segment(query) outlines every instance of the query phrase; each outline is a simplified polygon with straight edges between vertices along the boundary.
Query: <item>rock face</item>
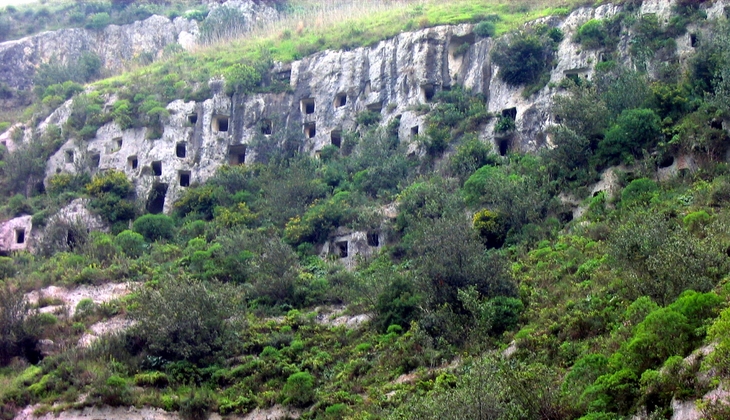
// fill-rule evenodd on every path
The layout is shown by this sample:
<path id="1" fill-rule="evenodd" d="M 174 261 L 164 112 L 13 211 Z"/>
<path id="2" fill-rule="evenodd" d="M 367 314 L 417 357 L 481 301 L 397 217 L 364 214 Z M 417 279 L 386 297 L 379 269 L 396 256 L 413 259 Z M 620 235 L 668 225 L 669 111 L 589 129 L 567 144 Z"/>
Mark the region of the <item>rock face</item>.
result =
<path id="1" fill-rule="evenodd" d="M 341 227 L 327 240 L 323 246 L 320 255 L 323 259 L 329 256 L 339 259 L 348 269 L 354 269 L 358 263 L 358 258 L 367 258 L 373 255 L 386 243 L 386 239 L 380 230 L 354 232 Z"/>
<path id="2" fill-rule="evenodd" d="M 32 224 L 31 222 L 32 216 L 28 215 L 8 220 L 0 225 L 0 252 L 8 253 L 12 251 L 27 250 L 29 241 L 32 230 Z"/>
<path id="3" fill-rule="evenodd" d="M 355 129 L 358 114 L 367 111 L 379 113 L 382 126 L 399 119 L 399 138 L 411 144 L 410 151 L 418 152 L 417 134 L 425 131 L 425 116 L 416 107 L 429 107 L 435 93 L 459 83 L 467 89 L 487 96 L 489 110 L 494 113 L 512 112 L 516 119 L 516 132 L 505 147 L 493 134 L 493 121 L 482 129 L 482 140 L 495 144 L 496 149 L 536 150 L 547 142 L 546 130 L 551 124 L 549 109 L 551 93 L 548 88 L 527 99 L 522 97 L 522 87 L 509 86 L 498 78 L 498 68 L 490 62 L 490 53 L 494 44 L 492 38 L 480 38 L 473 34 L 471 25 L 437 27 L 402 34 L 373 46 L 346 51 L 325 51 L 276 69 L 273 77 L 289 83 L 290 92 L 228 97 L 220 93 L 222 81 L 210 81 L 214 97 L 201 103 L 176 101 L 166 106 L 171 115 L 164 127 L 162 139 L 145 141 L 146 129 L 122 130 L 113 122 L 102 127 L 95 138 L 80 145 L 72 138 L 49 160 L 47 176 L 74 171 L 77 157 L 91 156 L 96 170 L 113 169 L 125 171 L 136 182 L 138 196 L 147 203 L 148 210 L 170 212 L 171 204 L 189 184 L 206 181 L 221 164 L 252 163 L 256 157 L 250 145 L 255 142 L 265 142 L 284 134 L 301 137 L 300 150 L 315 155 L 326 145 L 340 146 L 343 132 Z M 558 53 L 558 64 L 551 76 L 556 82 L 577 68 L 590 78 L 590 63 L 597 60 L 599 52 L 576 52 L 577 47 L 569 40 L 578 25 L 596 16 L 608 16 L 620 10 L 613 5 L 596 9 L 584 8 L 573 13 L 566 20 L 546 19 L 547 24 L 564 28 L 566 35 Z M 68 113 L 59 111 L 53 117 L 56 124 L 61 124 Z"/>
<path id="4" fill-rule="evenodd" d="M 113 72 L 121 71 L 125 63 L 142 54 L 152 54 L 156 56 L 162 53 L 165 46 L 176 42 L 187 34 L 198 34 L 197 22 L 179 18 L 173 20 L 159 16 L 152 16 L 146 20 L 123 26 L 111 25 L 101 30 L 93 30 L 77 28 L 46 32 L 36 35 L 0 44 L 0 78 L 11 87 L 21 90 L 27 90 L 32 87 L 34 74 L 41 63 L 68 63 L 79 59 L 83 52 L 93 52 L 101 59 L 103 68 Z"/>
<path id="5" fill-rule="evenodd" d="M 17 40 L 0 43 L 0 80 L 12 88 L 20 90 L 29 90 L 33 84 L 33 78 L 39 65 L 45 63 L 65 64 L 78 60 L 84 52 L 94 52 L 101 60 L 103 68 L 107 74 L 119 73 L 127 63 L 145 55 L 157 58 L 161 56 L 165 47 L 176 43 L 188 50 L 197 45 L 199 40 L 199 26 L 197 21 L 178 17 L 172 20 L 166 17 L 154 15 L 144 20 L 121 26 L 114 25 L 98 30 L 76 28 L 45 32 Z M 243 30 L 249 29 L 258 23 L 277 20 L 279 15 L 275 9 L 263 3 L 250 0 L 233 0 L 220 4 L 213 1 L 210 6 L 211 14 L 215 14 L 216 9 L 227 7 L 238 9 L 249 26 Z"/>
<path id="6" fill-rule="evenodd" d="M 510 86 L 499 78 L 499 68 L 490 61 L 490 54 L 495 44 L 492 38 L 482 38 L 474 34 L 471 25 L 443 26 L 404 33 L 375 45 L 346 51 L 324 51 L 289 64 L 276 64 L 271 77 L 289 85 L 287 92 L 227 97 L 222 92 L 223 80 L 210 80 L 212 98 L 202 102 L 175 101 L 167 105 L 170 114 L 160 139 L 146 140 L 146 128 L 122 130 L 113 122 L 99 129 L 95 138 L 85 143 L 71 139 L 48 161 L 47 177 L 63 172 L 75 172 L 79 160 L 89 162 L 93 172 L 112 168 L 123 171 L 135 182 L 137 195 L 150 212 L 170 212 L 174 202 L 189 185 L 205 182 L 223 164 L 247 164 L 257 159 L 253 145 L 269 142 L 271 147 L 277 147 L 276 140 L 285 137 L 299 139 L 298 148 L 314 156 L 327 145 L 341 146 L 343 132 L 357 128 L 357 116 L 366 111 L 379 113 L 381 126 L 397 122 L 400 140 L 409 143 L 409 153 L 422 153 L 416 136 L 426 130 L 424 110 L 432 106 L 433 95 L 457 84 L 486 98 L 488 110 L 494 115 L 514 116 L 516 128 L 509 136 L 496 137 L 494 133 L 495 118 L 480 128 L 480 138 L 502 154 L 509 150 L 532 151 L 551 144 L 548 129 L 554 122 L 550 110 L 553 95 L 560 93 L 558 86 L 565 77 L 593 78 L 595 64 L 603 59 L 600 50 L 587 50 L 572 41 L 578 28 L 588 20 L 610 18 L 621 11 L 621 6 L 608 4 L 595 8 L 581 8 L 564 17 L 551 17 L 532 22 L 560 28 L 565 36 L 557 48 L 548 86 L 525 99 L 522 86 Z M 644 3 L 641 11 L 662 15 L 673 6 L 665 0 L 651 0 Z M 627 35 L 620 42 L 617 60 L 631 66 Z M 71 106 L 67 103 L 52 114 L 47 122 L 62 125 Z M 729 1 L 713 2 L 707 14 L 720 17 Z M 689 35 L 683 35 L 676 43 L 692 48 Z"/>

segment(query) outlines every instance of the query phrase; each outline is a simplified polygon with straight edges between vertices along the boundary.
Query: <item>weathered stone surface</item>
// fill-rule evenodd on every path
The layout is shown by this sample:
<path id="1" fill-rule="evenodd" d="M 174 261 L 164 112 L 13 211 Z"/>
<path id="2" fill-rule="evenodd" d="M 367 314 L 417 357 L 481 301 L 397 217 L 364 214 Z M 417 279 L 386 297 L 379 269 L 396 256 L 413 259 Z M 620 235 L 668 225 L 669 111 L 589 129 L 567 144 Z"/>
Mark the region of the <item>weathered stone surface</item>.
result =
<path id="1" fill-rule="evenodd" d="M 130 62 L 142 56 L 147 55 L 157 58 L 161 56 L 166 46 L 177 43 L 187 50 L 193 48 L 199 43 L 199 26 L 197 21 L 178 17 L 173 20 L 162 16 L 154 15 L 144 20 L 121 26 L 114 25 L 98 30 L 75 28 L 44 32 L 17 40 L 0 43 L 0 80 L 12 88 L 23 90 L 28 90 L 32 88 L 34 76 L 39 65 L 45 63 L 65 64 L 78 60 L 84 52 L 92 52 L 99 56 L 106 74 L 119 73 Z M 243 31 L 250 29 L 263 22 L 269 22 L 278 19 L 279 14 L 275 9 L 263 3 L 250 0 L 232 0 L 221 4 L 214 2 L 210 3 L 211 13 L 219 7 L 229 7 L 239 9 L 249 25 Z"/>
<path id="2" fill-rule="evenodd" d="M 379 230 L 375 230 L 367 232 L 363 231 L 352 231 L 341 226 L 324 244 L 321 249 L 320 257 L 325 258 L 331 257 L 337 259 L 350 269 L 355 269 L 359 259 L 365 259 L 373 255 L 386 243 L 386 239 L 383 233 Z"/>
<path id="3" fill-rule="evenodd" d="M 222 92 L 223 80 L 211 80 L 210 85 L 215 97 L 200 103 L 175 101 L 166 106 L 171 115 L 165 123 L 162 139 L 146 140 L 146 129 L 121 130 L 113 122 L 101 128 L 94 139 L 81 143 L 71 138 L 49 161 L 47 177 L 59 172 L 73 172 L 75 165 L 67 161 L 69 151 L 84 161 L 90 156 L 98 157 L 98 171 L 113 168 L 124 171 L 135 181 L 137 194 L 143 205 L 148 203 L 153 191 L 166 188 L 164 203 L 157 209 L 168 213 L 187 185 L 205 181 L 223 164 L 252 163 L 256 158 L 251 143 L 271 138 L 300 137 L 299 150 L 315 155 L 324 147 L 337 142 L 340 133 L 355 129 L 357 116 L 367 110 L 380 112 L 382 126 L 399 119 L 399 138 L 408 144 L 408 153 L 423 153 L 420 142 L 415 141 L 415 133 L 425 132 L 425 115 L 417 109 L 430 108 L 432 95 L 457 83 L 487 98 L 488 111 L 496 115 L 508 110 L 516 115 L 516 130 L 507 136 L 496 137 L 494 131 L 495 117 L 480 129 L 480 140 L 492 144 L 495 149 L 529 151 L 551 145 L 548 129 L 555 124 L 550 109 L 554 95 L 562 93 L 558 85 L 567 75 L 592 79 L 595 65 L 603 59 L 599 50 L 585 50 L 573 40 L 577 29 L 588 20 L 610 18 L 621 11 L 621 6 L 609 4 L 594 8 L 581 8 L 564 17 L 550 17 L 534 22 L 560 28 L 565 35 L 557 50 L 549 85 L 527 98 L 523 97 L 523 86 L 509 86 L 499 78 L 499 68 L 490 61 L 490 54 L 495 44 L 491 38 L 481 38 L 473 34 L 472 25 L 441 26 L 401 34 L 372 46 L 345 51 L 324 51 L 289 64 L 276 64 L 273 77 L 290 82 L 288 92 L 227 97 Z M 643 13 L 665 13 L 672 5 L 661 0 L 646 1 L 642 9 Z M 617 60 L 631 66 L 627 35 L 619 41 Z M 69 105 L 65 104 L 44 123 L 62 124 L 68 116 Z M 691 44 L 690 34 L 678 38 L 678 45 Z M 178 156 L 178 147 L 185 147 L 185 157 Z M 721 9 L 715 4 L 711 8 L 716 15 Z"/>
<path id="4" fill-rule="evenodd" d="M 0 225 L 0 252 L 8 252 L 28 249 L 30 236 L 32 232 L 32 224 L 31 222 L 32 216 L 27 215 L 11 219 L 5 222 Z"/>

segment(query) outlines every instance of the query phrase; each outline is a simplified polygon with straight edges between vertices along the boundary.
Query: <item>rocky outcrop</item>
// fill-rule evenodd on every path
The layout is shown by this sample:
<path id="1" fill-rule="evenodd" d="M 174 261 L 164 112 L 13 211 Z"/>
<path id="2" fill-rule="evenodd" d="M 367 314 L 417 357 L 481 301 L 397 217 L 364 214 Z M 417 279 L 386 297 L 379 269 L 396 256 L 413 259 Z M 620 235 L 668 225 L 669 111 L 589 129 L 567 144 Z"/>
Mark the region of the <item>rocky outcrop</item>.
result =
<path id="1" fill-rule="evenodd" d="M 220 165 L 250 163 L 256 159 L 253 143 L 273 142 L 277 137 L 300 138 L 299 150 L 315 155 L 326 145 L 340 146 L 343 132 L 355 129 L 358 114 L 366 111 L 379 112 L 382 126 L 398 121 L 400 140 L 409 143 L 409 153 L 419 153 L 418 133 L 426 131 L 424 110 L 431 108 L 434 94 L 458 84 L 487 98 L 488 110 L 494 115 L 509 115 L 515 118 L 516 129 L 508 136 L 495 137 L 494 119 L 480 128 L 480 138 L 502 153 L 508 150 L 533 151 L 550 144 L 548 128 L 554 124 L 550 110 L 553 96 L 558 93 L 560 82 L 567 77 L 593 78 L 594 65 L 604 59 L 600 50 L 586 50 L 572 40 L 577 29 L 588 20 L 610 18 L 621 11 L 621 6 L 609 4 L 594 8 L 581 8 L 564 17 L 551 17 L 532 22 L 560 28 L 565 36 L 558 47 L 548 86 L 528 97 L 524 97 L 522 86 L 509 86 L 498 77 L 499 68 L 490 61 L 490 54 L 495 44 L 492 39 L 475 36 L 470 25 L 444 26 L 403 33 L 373 46 L 344 51 L 324 51 L 294 62 L 275 66 L 272 77 L 289 85 L 287 92 L 227 97 L 222 92 L 222 80 L 210 81 L 213 98 L 200 103 L 176 101 L 169 104 L 170 118 L 165 123 L 162 138 L 155 140 L 146 139 L 146 129 L 121 130 L 114 122 L 102 127 L 92 141 L 80 143 L 71 138 L 49 162 L 47 175 L 74 171 L 73 156 L 92 156 L 93 170 L 119 169 L 136 182 L 138 196 L 147 206 L 148 210 L 170 212 L 173 203 L 187 186 L 207 180 Z M 631 65 L 628 49 L 629 38 L 626 34 L 620 41 L 618 60 Z M 662 13 L 668 6 L 658 0 L 645 3 L 646 13 Z M 60 125 L 67 113 L 61 109 L 51 117 Z M 717 1 L 711 7 L 715 15 L 722 9 Z"/>
<path id="2" fill-rule="evenodd" d="M 103 68 L 112 73 L 118 72 L 124 68 L 124 64 L 143 54 L 160 55 L 166 46 L 186 38 L 186 34 L 195 35 L 199 32 L 197 22 L 182 18 L 170 19 L 160 16 L 152 16 L 146 20 L 123 26 L 111 25 L 101 30 L 93 30 L 76 28 L 45 32 L 40 34 L 0 44 L 0 78 L 12 88 L 26 91 L 32 87 L 34 76 L 38 66 L 43 63 L 65 64 L 78 60 L 84 52 L 94 52 L 101 60 Z"/>
<path id="3" fill-rule="evenodd" d="M 386 243 L 386 239 L 384 235 L 380 230 L 365 231 L 353 231 L 341 227 L 328 239 L 322 247 L 320 257 L 325 258 L 329 256 L 337 259 L 349 269 L 354 269 L 357 265 L 360 259 L 365 259 L 373 255 Z"/>
<path id="4" fill-rule="evenodd" d="M 144 20 L 121 26 L 111 25 L 99 30 L 79 28 L 75 28 L 44 32 L 17 40 L 0 43 L 0 80 L 12 88 L 20 90 L 28 90 L 32 88 L 34 76 L 38 67 L 44 63 L 65 64 L 77 61 L 84 52 L 92 52 L 101 59 L 104 74 L 115 74 L 123 70 L 128 63 L 144 56 L 159 58 L 167 45 L 178 44 L 185 49 L 191 49 L 199 43 L 199 26 L 197 21 L 180 17 L 173 19 L 156 15 Z M 238 9 L 247 25 L 237 30 L 244 32 L 264 22 L 276 21 L 280 14 L 272 7 L 265 3 L 248 0 L 232 0 L 224 3 L 211 2 L 210 7 L 213 17 L 219 8 L 228 7 Z"/>
<path id="5" fill-rule="evenodd" d="M 30 241 L 30 237 L 32 230 L 32 224 L 31 222 L 32 216 L 28 215 L 8 220 L 0 225 L 0 252 L 7 253 L 14 251 L 26 250 Z"/>

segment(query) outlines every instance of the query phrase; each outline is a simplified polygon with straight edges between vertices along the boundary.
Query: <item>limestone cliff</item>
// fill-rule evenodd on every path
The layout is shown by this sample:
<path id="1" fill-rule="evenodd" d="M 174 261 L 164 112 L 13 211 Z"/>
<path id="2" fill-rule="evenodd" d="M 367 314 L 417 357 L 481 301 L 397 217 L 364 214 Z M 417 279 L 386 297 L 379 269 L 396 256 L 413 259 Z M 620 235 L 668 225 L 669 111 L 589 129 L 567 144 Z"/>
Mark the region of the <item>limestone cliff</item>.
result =
<path id="1" fill-rule="evenodd" d="M 180 17 L 173 19 L 161 16 L 152 16 L 144 20 L 122 26 L 112 25 L 99 30 L 76 28 L 45 32 L 17 40 L 0 43 L 0 80 L 11 88 L 21 90 L 29 90 L 32 86 L 34 76 L 39 65 L 43 63 L 64 64 L 78 60 L 84 52 L 94 52 L 101 60 L 105 74 L 115 74 L 124 69 L 126 64 L 142 56 L 160 57 L 165 47 L 176 43 L 187 50 L 193 47 L 199 42 L 199 25 L 197 21 Z M 249 24 L 249 28 L 262 21 L 272 21 L 278 19 L 278 12 L 266 4 L 249 0 L 231 0 L 222 4 L 212 3 L 210 7 L 213 14 L 216 8 L 229 7 L 238 9 Z"/>
<path id="2" fill-rule="evenodd" d="M 609 4 L 594 8 L 581 8 L 564 17 L 545 18 L 537 22 L 561 29 L 564 33 L 550 77 L 551 84 L 526 99 L 522 94 L 522 87 L 510 86 L 498 77 L 498 67 L 489 61 L 494 39 L 475 36 L 472 25 L 444 26 L 404 33 L 373 46 L 346 51 L 324 51 L 286 65 L 276 65 L 273 76 L 290 84 L 290 92 L 228 97 L 221 92 L 221 80 L 210 81 L 214 97 L 201 103 L 175 101 L 166 106 L 171 114 L 160 140 L 145 140 L 145 129 L 121 130 L 114 122 L 102 127 L 91 141 L 81 144 L 72 138 L 49 161 L 47 175 L 75 170 L 74 157 L 90 156 L 95 170 L 114 168 L 126 172 L 136 183 L 139 198 L 166 195 L 166 199 L 153 205 L 155 211 L 169 211 L 182 190 L 191 184 L 205 182 L 221 164 L 251 163 L 256 158 L 249 145 L 255 140 L 286 132 L 301 135 L 301 150 L 314 155 L 328 144 L 340 145 L 342 133 L 355 128 L 357 115 L 366 110 L 379 112 L 383 126 L 398 118 L 400 140 L 410 142 L 410 153 L 419 153 L 417 134 L 424 132 L 425 117 L 422 105 L 428 106 L 434 93 L 458 84 L 487 98 L 488 110 L 496 115 L 509 114 L 515 117 L 516 129 L 512 136 L 494 138 L 494 119 L 481 128 L 481 140 L 494 144 L 495 150 L 533 151 L 550 143 L 547 128 L 553 124 L 550 108 L 551 100 L 560 81 L 568 76 L 593 77 L 593 67 L 603 58 L 600 50 L 584 50 L 572 40 L 577 28 L 588 20 L 609 18 L 622 10 L 620 6 Z M 663 0 L 645 1 L 641 13 L 662 13 L 672 5 Z M 708 19 L 720 16 L 726 2 L 716 2 L 707 11 Z M 621 41 L 619 60 L 631 65 L 627 51 L 628 33 Z M 689 32 L 676 40 L 680 51 L 691 49 Z M 67 114 L 62 108 L 48 119 L 59 125 Z"/>

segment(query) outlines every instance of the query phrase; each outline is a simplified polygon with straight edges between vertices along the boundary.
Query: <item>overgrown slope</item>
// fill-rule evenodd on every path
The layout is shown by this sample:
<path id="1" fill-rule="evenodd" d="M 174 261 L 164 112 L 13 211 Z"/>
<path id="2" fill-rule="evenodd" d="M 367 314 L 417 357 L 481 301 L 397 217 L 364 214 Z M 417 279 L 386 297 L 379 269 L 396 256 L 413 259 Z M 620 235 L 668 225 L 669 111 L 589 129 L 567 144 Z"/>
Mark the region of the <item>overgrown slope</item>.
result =
<path id="1" fill-rule="evenodd" d="M 690 401 L 727 386 L 729 358 L 730 182 L 727 123 L 730 113 L 730 43 L 727 20 L 705 21 L 702 8 L 713 2 L 679 1 L 669 22 L 639 13 L 638 2 L 627 2 L 616 18 L 585 22 L 572 42 L 605 53 L 592 79 L 568 76 L 557 86 L 545 86 L 554 46 L 564 34 L 535 24 L 502 39 L 493 57 L 504 80 L 532 91 L 552 88 L 556 122 L 550 134 L 552 145 L 534 154 L 500 153 L 478 137 L 486 121 L 497 118 L 496 135 L 508 137 L 514 129 L 514 117 L 489 113 L 482 98 L 456 86 L 435 95 L 433 104 L 424 107 L 429 127 L 418 135 L 418 153 L 409 154 L 394 125 L 379 126 L 377 112 L 359 114 L 357 131 L 342 133 L 341 145 L 324 147 L 317 158 L 297 152 L 301 133 L 272 136 L 254 165 L 225 165 L 207 183 L 190 187 L 169 216 L 146 214 L 127 177 L 121 172 L 58 174 L 43 188 L 35 188 L 46 157 L 70 135 L 90 138 L 106 120 L 127 121 L 130 127 L 154 125 L 172 98 L 206 99 L 208 78 L 223 74 L 230 95 L 287 88 L 265 80 L 273 61 L 290 61 L 321 49 L 367 45 L 407 29 L 444 23 L 473 22 L 486 36 L 506 32 L 535 17 L 557 12 L 552 3 L 455 2 L 404 4 L 340 24 L 276 29 L 273 34 L 175 56 L 132 73 L 97 82 L 91 94 L 73 83 L 50 84 L 31 111 L 39 122 L 52 108 L 49 97 L 74 98 L 75 121 L 1 157 L 5 216 L 32 214 L 34 226 L 46 223 L 54 210 L 81 196 L 111 227 L 110 233 L 92 232 L 73 222 L 50 231 L 35 253 L 15 253 L 0 258 L 0 400 L 3 417 L 12 418 L 20 407 L 36 403 L 42 413 L 92 405 L 151 406 L 179 412 L 185 418 L 203 418 L 211 411 L 236 415 L 281 404 L 301 410 L 301 418 L 544 419 L 671 418 L 673 401 Z M 134 293 L 101 306 L 86 300 L 73 314 L 41 312 L 24 301 L 24 293 L 49 285 L 67 286 L 132 281 Z M 333 257 L 319 257 L 319 248 L 339 227 L 380 233 L 388 242 L 350 272 Z M 131 329 L 82 349 L 76 345 L 85 331 L 99 322 L 120 317 L 136 321 Z M 728 418 L 726 397 L 701 403 L 705 418 Z M 693 30 L 695 53 L 683 62 L 677 57 L 676 39 L 687 34 Z M 366 325 L 330 320 L 326 313 L 344 308 L 351 315 L 370 314 Z M 119 95 L 112 109 L 102 109 L 107 92 Z M 52 350 L 40 351 L 40 339 L 53 339 Z M 561 15 L 578 3 L 564 3 Z"/>

